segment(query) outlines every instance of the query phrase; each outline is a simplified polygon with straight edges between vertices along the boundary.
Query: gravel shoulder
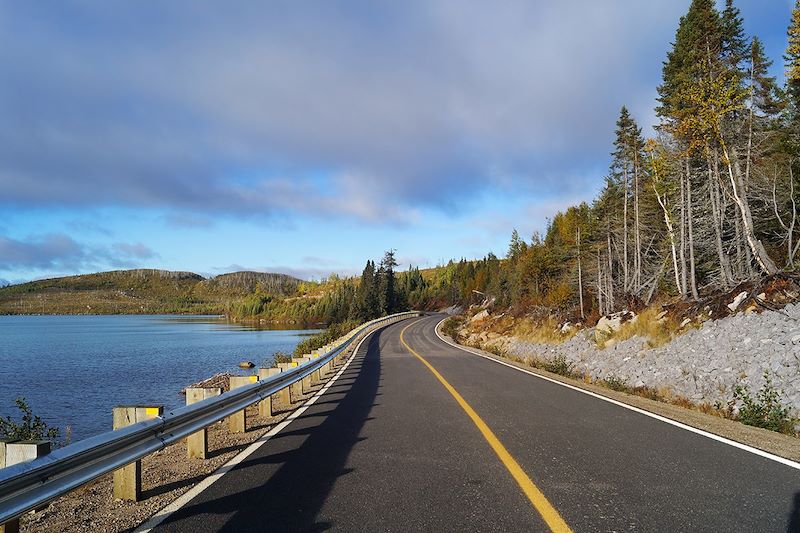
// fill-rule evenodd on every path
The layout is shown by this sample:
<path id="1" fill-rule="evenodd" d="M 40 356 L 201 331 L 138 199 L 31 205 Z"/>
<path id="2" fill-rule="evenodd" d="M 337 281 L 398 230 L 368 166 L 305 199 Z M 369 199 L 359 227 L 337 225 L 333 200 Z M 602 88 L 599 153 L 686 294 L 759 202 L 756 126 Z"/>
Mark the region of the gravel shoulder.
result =
<path id="1" fill-rule="evenodd" d="M 227 418 L 208 427 L 208 439 L 211 458 L 204 460 L 188 460 L 185 440 L 142 459 L 143 500 L 138 503 L 113 499 L 112 493 L 112 474 L 108 474 L 54 501 L 44 510 L 26 515 L 21 520 L 20 531 L 24 533 L 58 533 L 66 531 L 92 531 L 96 533 L 131 531 L 200 482 L 286 418 L 319 390 L 323 385 L 319 383 L 293 405 L 282 405 L 276 402 L 276 406 L 280 411 L 273 417 L 259 417 L 257 404 L 247 409 L 248 432 L 237 434 L 229 433 Z"/>

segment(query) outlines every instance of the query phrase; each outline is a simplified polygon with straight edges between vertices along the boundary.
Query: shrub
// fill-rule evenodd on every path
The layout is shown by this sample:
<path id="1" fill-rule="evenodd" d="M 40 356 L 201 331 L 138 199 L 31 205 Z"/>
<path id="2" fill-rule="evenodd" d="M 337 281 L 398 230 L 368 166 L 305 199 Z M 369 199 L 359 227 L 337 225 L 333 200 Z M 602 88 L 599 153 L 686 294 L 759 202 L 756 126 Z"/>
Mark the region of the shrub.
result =
<path id="1" fill-rule="evenodd" d="M 278 351 L 273 354 L 272 359 L 274 364 L 283 363 L 288 363 L 292 361 L 292 356 L 282 351 Z"/>
<path id="2" fill-rule="evenodd" d="M 736 385 L 734 392 L 734 401 L 741 401 L 742 405 L 739 409 L 738 420 L 745 424 L 791 435 L 795 434 L 794 426 L 798 419 L 790 415 L 790 408 L 781 404 L 779 391 L 773 385 L 768 370 L 764 375 L 765 383 L 753 398 L 748 386 Z"/>
<path id="3" fill-rule="evenodd" d="M 53 440 L 57 438 L 59 433 L 59 429 L 54 427 L 49 427 L 39 416 L 33 415 L 31 408 L 24 397 L 18 397 L 14 402 L 22 414 L 21 421 L 17 422 L 7 415 L 6 419 L 0 419 L 0 436 L 11 439 L 26 440 Z"/>
<path id="4" fill-rule="evenodd" d="M 574 364 L 566 359 L 565 355 L 558 355 L 553 358 L 542 363 L 542 368 L 550 372 L 567 377 L 575 377 Z"/>
<path id="5" fill-rule="evenodd" d="M 611 375 L 602 380 L 601 384 L 610 389 L 621 392 L 628 392 L 630 388 L 624 379 Z"/>
<path id="6" fill-rule="evenodd" d="M 454 340 L 457 340 L 458 336 L 458 331 L 464 323 L 465 319 L 462 317 L 452 316 L 445 320 L 441 328 L 442 333 L 450 337 Z"/>
<path id="7" fill-rule="evenodd" d="M 308 353 L 334 341 L 360 325 L 360 322 L 348 320 L 348 321 L 331 324 L 328 328 L 318 333 L 299 343 L 294 350 L 294 354 L 298 356 Z"/>

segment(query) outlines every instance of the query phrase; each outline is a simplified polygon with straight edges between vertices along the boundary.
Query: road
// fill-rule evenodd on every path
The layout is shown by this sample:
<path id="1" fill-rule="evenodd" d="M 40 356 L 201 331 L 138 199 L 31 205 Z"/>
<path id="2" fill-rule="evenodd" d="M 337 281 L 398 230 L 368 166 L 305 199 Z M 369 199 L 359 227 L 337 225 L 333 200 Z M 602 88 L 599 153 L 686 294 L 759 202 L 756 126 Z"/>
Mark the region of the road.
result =
<path id="1" fill-rule="evenodd" d="M 434 332 L 440 315 L 388 326 L 364 342 L 338 380 L 297 419 L 215 483 L 167 518 L 156 530 L 167 532 L 226 531 L 556 531 L 564 527 L 579 531 L 800 531 L 800 471 L 788 466 L 460 350 L 441 341 Z"/>

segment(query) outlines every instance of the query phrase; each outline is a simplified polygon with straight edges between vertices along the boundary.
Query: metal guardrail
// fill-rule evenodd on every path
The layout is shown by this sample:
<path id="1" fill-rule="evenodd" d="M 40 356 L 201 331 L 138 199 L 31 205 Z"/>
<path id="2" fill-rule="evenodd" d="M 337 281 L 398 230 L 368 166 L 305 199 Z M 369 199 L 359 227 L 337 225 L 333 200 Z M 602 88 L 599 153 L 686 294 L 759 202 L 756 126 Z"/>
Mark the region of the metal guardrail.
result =
<path id="1" fill-rule="evenodd" d="M 193 404 L 172 410 L 162 416 L 82 440 L 64 447 L 36 460 L 0 469 L 0 524 L 15 518 L 89 482 L 168 446 L 206 427 L 248 407 L 301 380 L 322 367 L 346 350 L 362 334 L 367 334 L 376 328 L 422 314 L 418 312 L 405 312 L 373 320 L 348 333 L 339 344 L 332 347 L 318 357 L 287 371 Z"/>

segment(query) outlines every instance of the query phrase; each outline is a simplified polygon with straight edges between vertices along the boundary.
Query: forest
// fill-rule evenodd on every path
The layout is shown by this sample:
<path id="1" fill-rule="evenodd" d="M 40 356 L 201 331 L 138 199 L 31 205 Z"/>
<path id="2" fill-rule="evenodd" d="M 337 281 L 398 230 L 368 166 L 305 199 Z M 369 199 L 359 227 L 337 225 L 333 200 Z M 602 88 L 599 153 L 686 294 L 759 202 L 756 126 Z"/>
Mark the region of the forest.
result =
<path id="1" fill-rule="evenodd" d="M 680 19 L 672 46 L 665 59 L 656 112 L 660 122 L 649 139 L 624 105 L 615 124 L 610 166 L 601 191 L 591 204 L 585 202 L 554 215 L 543 235 L 535 234 L 527 241 L 514 230 L 506 256 L 502 259 L 490 254 L 478 261 L 463 260 L 423 272 L 413 268 L 396 276 L 392 257 L 385 258 L 377 268 L 369 261 L 360 280 L 342 281 L 319 303 L 334 321 L 349 317 L 366 318 L 405 307 L 430 308 L 476 303 L 488 297 L 519 312 L 537 307 L 584 320 L 633 305 L 646 305 L 660 298 L 698 300 L 715 292 L 728 291 L 743 282 L 795 269 L 800 245 L 798 210 L 800 134 L 800 1 L 794 8 L 788 26 L 788 45 L 783 58 L 786 82 L 780 87 L 769 71 L 773 63 L 757 36 L 746 35 L 741 14 L 732 0 L 727 0 L 720 11 L 713 0 L 693 0 L 687 13 Z"/>
<path id="2" fill-rule="evenodd" d="M 785 52 L 786 85 L 780 88 L 768 71 L 773 62 L 766 57 L 760 39 L 745 35 L 741 14 L 731 0 L 719 12 L 712 0 L 694 0 L 679 24 L 672 48 L 665 59 L 656 112 L 660 120 L 655 137 L 644 139 L 641 128 L 623 105 L 616 124 L 610 167 L 602 191 L 592 203 L 572 207 L 552 218 L 544 236 L 536 235 L 527 243 L 514 231 L 505 262 L 490 256 L 477 263 L 450 265 L 458 286 L 450 289 L 448 302 L 463 303 L 481 292 L 494 296 L 503 304 L 520 306 L 543 305 L 586 316 L 608 313 L 629 305 L 632 299 L 647 304 L 662 295 L 696 300 L 712 292 L 729 290 L 741 282 L 795 268 L 799 247 L 797 198 L 798 126 L 800 122 L 800 4 L 794 8 L 788 30 L 789 44 Z M 449 291 L 439 291 L 437 297 L 447 296 Z"/>

